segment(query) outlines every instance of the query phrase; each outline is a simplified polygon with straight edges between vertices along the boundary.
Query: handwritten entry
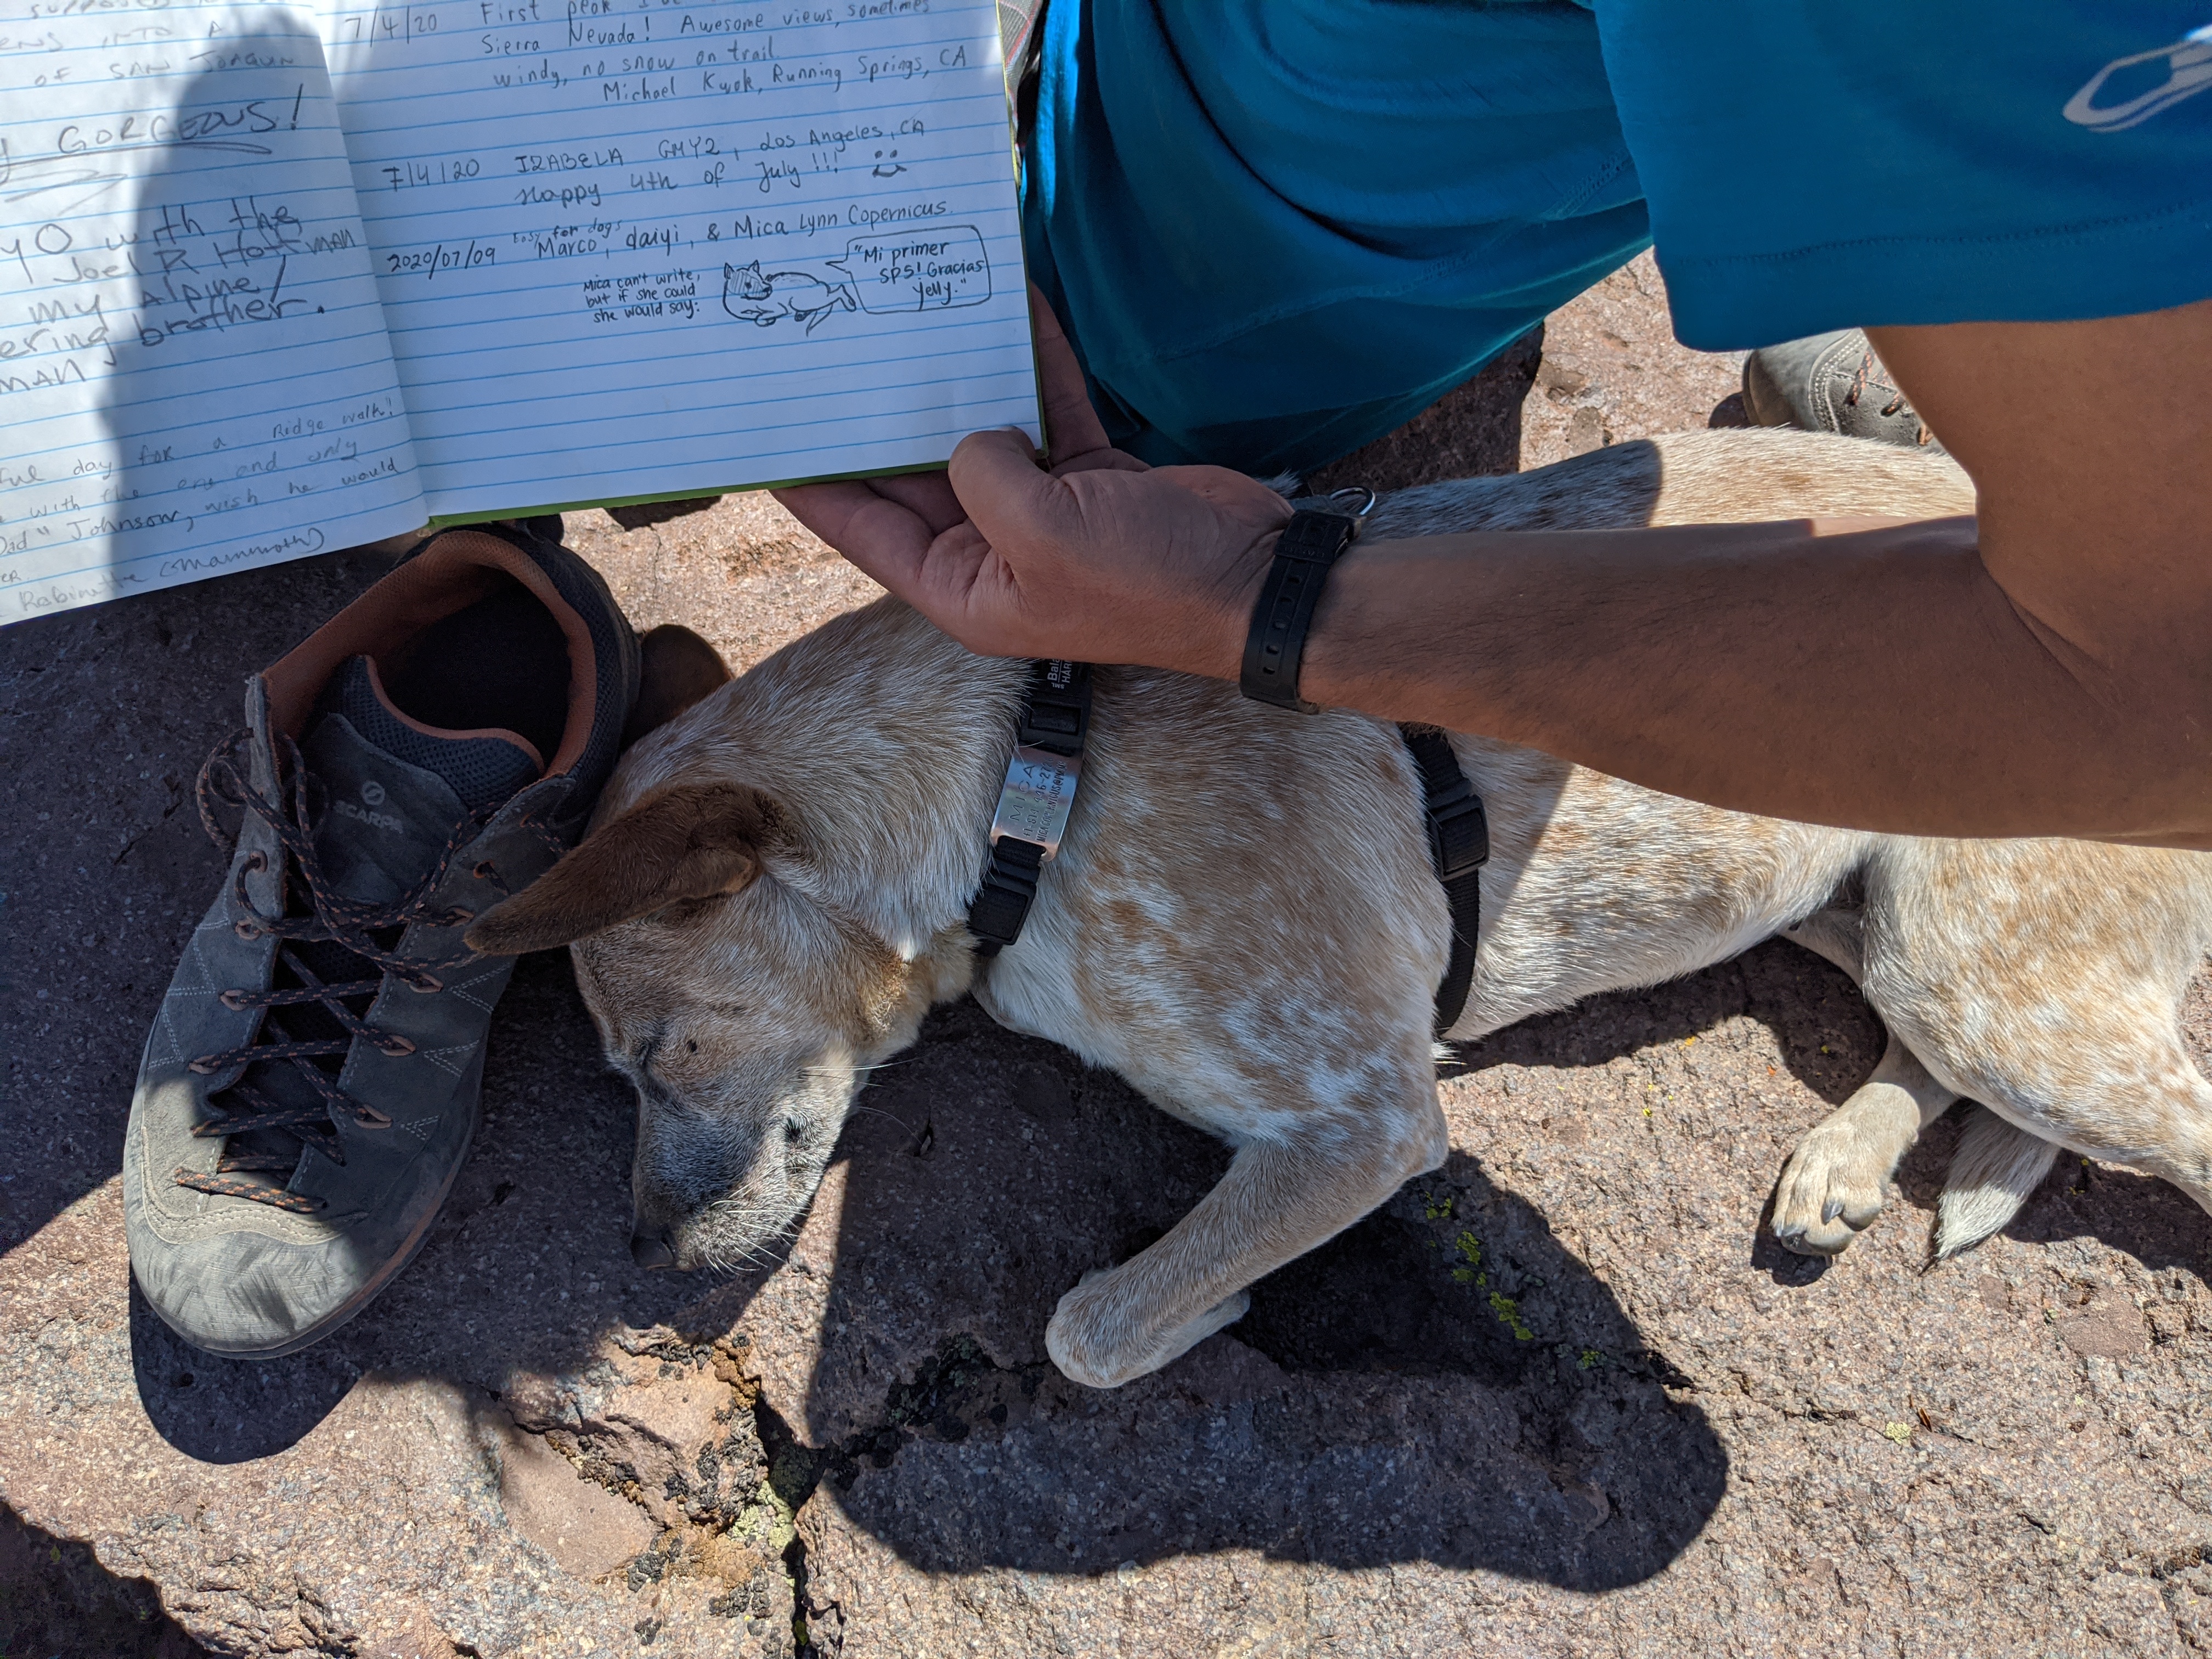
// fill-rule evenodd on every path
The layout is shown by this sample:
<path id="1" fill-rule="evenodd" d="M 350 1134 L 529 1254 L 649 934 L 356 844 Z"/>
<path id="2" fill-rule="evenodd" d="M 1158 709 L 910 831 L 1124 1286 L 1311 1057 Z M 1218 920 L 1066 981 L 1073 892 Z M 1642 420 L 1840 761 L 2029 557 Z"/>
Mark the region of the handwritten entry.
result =
<path id="1" fill-rule="evenodd" d="M 162 0 L 0 0 L 0 623 L 402 532 L 424 521 L 416 465 L 313 14 L 278 4 L 172 4 Z"/>
<path id="2" fill-rule="evenodd" d="M 942 463 L 961 435 L 992 425 L 1039 428 L 994 0 L 335 0 L 324 27 L 356 179 L 434 514 L 482 513 Z"/>

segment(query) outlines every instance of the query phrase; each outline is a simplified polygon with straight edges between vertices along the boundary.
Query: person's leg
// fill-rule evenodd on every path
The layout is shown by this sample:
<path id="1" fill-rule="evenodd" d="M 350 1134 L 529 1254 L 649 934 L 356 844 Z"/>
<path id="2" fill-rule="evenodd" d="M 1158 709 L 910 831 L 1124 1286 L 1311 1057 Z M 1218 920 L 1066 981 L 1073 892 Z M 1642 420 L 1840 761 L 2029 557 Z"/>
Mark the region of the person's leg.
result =
<path id="1" fill-rule="evenodd" d="M 1382 0 L 1231 0 L 1209 6 L 1142 0 L 1054 0 L 1043 20 L 1036 116 L 1025 148 L 1024 225 L 1032 272 L 1069 330 L 1115 441 L 1153 462 L 1204 460 L 1258 472 L 1312 469 L 1389 430 L 1469 375 L 1559 305 L 1639 252 L 1649 239 L 1640 191 L 1615 119 L 1591 18 L 1570 4 L 1464 9 Z"/>

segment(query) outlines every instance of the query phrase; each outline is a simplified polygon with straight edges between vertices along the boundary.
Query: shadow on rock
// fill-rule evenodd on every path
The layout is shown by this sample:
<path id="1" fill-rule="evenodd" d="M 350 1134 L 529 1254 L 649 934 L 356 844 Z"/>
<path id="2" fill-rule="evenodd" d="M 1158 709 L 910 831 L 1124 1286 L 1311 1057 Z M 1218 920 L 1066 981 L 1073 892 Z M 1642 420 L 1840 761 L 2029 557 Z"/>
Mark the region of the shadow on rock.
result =
<path id="1" fill-rule="evenodd" d="M 2039 1245 L 2084 1237 L 2131 1255 L 2153 1272 L 2176 1267 L 2203 1276 L 2212 1261 L 2212 1217 L 2164 1180 L 2127 1169 L 2096 1163 L 2062 1149 L 2053 1170 L 2002 1233 L 2014 1240 Z M 1961 1121 L 1969 1109 L 1962 1106 L 1953 1115 Z"/>
<path id="2" fill-rule="evenodd" d="M 130 1287 L 130 1328 L 132 1367 L 141 1403 L 156 1431 L 173 1448 L 205 1463 L 232 1464 L 274 1455 L 298 1442 L 343 1401 L 362 1374 L 338 1345 L 325 1343 L 298 1355 L 271 1360 L 230 1359 L 198 1350 L 182 1340 L 154 1313 L 134 1281 Z"/>
<path id="3" fill-rule="evenodd" d="M 1411 1559 L 1489 1569 L 1591 1591 L 1638 1582 L 1662 1570 L 1703 1528 L 1723 1491 L 1728 1461 L 1715 1431 L 1603 1286 L 1529 1207 L 1460 1154 L 1345 1234 L 1258 1284 L 1246 1319 L 1157 1375 L 1105 1394 L 1067 1383 L 1042 1355 L 1042 1330 L 1057 1297 L 1086 1267 L 1124 1257 L 1176 1220 L 1220 1175 L 1226 1151 L 1051 1047 L 997 1033 L 970 1005 L 944 1012 L 898 1079 L 865 1096 L 878 1109 L 848 1126 L 836 1285 L 808 1410 L 816 1475 L 849 1519 L 927 1571 L 968 1571 L 988 1566 L 1083 1574 L 1188 1553 L 1245 1550 L 1352 1568 Z M 918 1316 L 946 1335 L 921 1364 L 888 1377 L 871 1350 Z"/>
<path id="4" fill-rule="evenodd" d="M 1795 944 L 1775 938 L 1730 960 L 1661 987 L 1594 996 L 1560 1012 L 1532 1018 L 1457 1048 L 1453 1060 L 1460 1074 L 1474 1074 L 1506 1064 L 1560 1072 L 1603 1067 L 1626 1056 L 1667 1057 L 1667 1069 L 1654 1068 L 1651 1080 L 1692 1100 L 1705 1084 L 1686 1048 L 1691 1040 L 1730 1018 L 1748 1018 L 1771 1031 L 1783 1072 L 1831 1107 L 1840 1105 L 1864 1083 L 1882 1054 L 1887 1036 L 1880 1019 L 1844 972 Z M 1784 1290 L 1808 1287 L 1828 1272 L 1828 1260 L 1798 1255 L 1782 1247 L 1771 1232 L 1772 1206 L 1786 1158 L 1775 1161 L 1757 1227 L 1746 1242 L 1749 1264 Z M 1935 1165 L 1924 1206 L 1931 1212 L 1954 1138 L 1938 1138 L 1943 1160 Z M 1909 1158 L 1907 1169 L 1925 1166 L 1930 1144 L 1925 1138 Z M 1731 1075 L 1722 1086 L 1738 1089 L 1747 1079 Z M 1816 1118 L 1785 1137 L 1791 1144 Z"/>
<path id="5" fill-rule="evenodd" d="M 1599 1066 L 1639 1051 L 1671 1048 L 1731 1016 L 1747 1016 L 1773 1032 L 1784 1070 L 1831 1107 L 1841 1105 L 1866 1081 L 1883 1052 L 1887 1036 L 1880 1018 L 1844 972 L 1799 946 L 1777 937 L 1725 962 L 1662 986 L 1610 993 L 1586 999 L 1563 1011 L 1525 1020 L 1455 1050 L 1455 1065 L 1469 1073 L 1507 1063 L 1560 1070 Z"/>
<path id="6" fill-rule="evenodd" d="M 933 1015 L 921 1042 L 864 1093 L 840 1147 L 836 1200 L 809 1222 L 803 1276 L 827 1273 L 792 1341 L 823 1333 L 804 1398 L 757 1396 L 758 1454 L 788 1508 L 824 1499 L 916 1566 L 1091 1573 L 1177 1555 L 1243 1550 L 1347 1567 L 1425 1559 L 1595 1591 L 1645 1580 L 1675 1559 L 1713 1514 L 1728 1473 L 1720 1438 L 1675 1371 L 1536 1212 L 1462 1154 L 1339 1238 L 1260 1284 L 1245 1322 L 1158 1375 L 1105 1395 L 1069 1385 L 1042 1356 L 1042 1332 L 1057 1298 L 1086 1268 L 1123 1259 L 1172 1224 L 1220 1177 L 1227 1151 L 1054 1046 L 1006 1033 L 968 1002 Z M 362 1379 L 434 1378 L 458 1389 L 485 1422 L 568 1428 L 578 1455 L 646 1434 L 617 1419 L 654 1385 L 678 1391 L 723 1361 L 749 1374 L 777 1316 L 761 1273 L 720 1282 L 637 1271 L 627 1251 L 633 1103 L 601 1060 L 562 957 L 526 958 L 496 1017 L 478 1148 L 420 1258 L 362 1318 L 309 1353 L 271 1364 L 216 1360 L 185 1348 L 134 1301 L 131 1339 L 140 1398 L 170 1444 L 214 1464 L 270 1455 L 300 1440 Z M 1871 1066 L 1880 1029 L 1838 975 L 1778 945 L 1677 985 L 1656 1026 L 1626 997 L 1531 1023 L 1483 1044 L 1477 1064 L 1595 1065 L 1731 1013 L 1774 1024 L 1828 1092 L 1856 1085 L 1846 1067 Z M 2164 1211 L 2149 1183 L 2098 1173 L 2087 1194 L 2048 1187 L 2017 1225 L 2100 1230 Z M 695 1498 L 662 1478 L 647 1495 L 672 1527 Z M 1936 1132 L 1907 1164 L 1907 1179 L 1938 1180 Z M 608 1334 L 633 1358 L 623 1381 L 605 1363 Z M 534 1378 L 558 1410 L 513 1393 Z M 2115 1241 L 2163 1255 L 2148 1231 Z M 644 1547 L 611 1527 L 608 1551 Z"/>
<path id="7" fill-rule="evenodd" d="M 12 1508 L 0 1504 L 0 1654 L 31 1656 L 98 1654 L 107 1659 L 207 1659 L 207 1651 L 163 1612 L 155 1587 L 143 1578 L 122 1578 L 102 1567 L 88 1544 L 57 1536 L 20 1518 Z"/>
<path id="8" fill-rule="evenodd" d="M 0 799 L 0 844 L 10 848 L 4 884 L 8 927 L 0 935 L 0 1043 L 10 1058 L 9 1091 L 21 1102 L 68 1102 L 68 1110 L 12 1114 L 15 1158 L 0 1196 L 0 1249 L 13 1249 L 117 1171 L 136 1073 L 145 1037 L 183 949 L 222 878 L 227 859 L 210 843 L 193 804 L 196 776 L 212 744 L 240 723 L 242 677 L 270 663 L 392 568 L 390 557 L 364 549 L 233 575 L 65 613 L 30 618 L 0 630 L 0 758 L 12 787 Z"/>

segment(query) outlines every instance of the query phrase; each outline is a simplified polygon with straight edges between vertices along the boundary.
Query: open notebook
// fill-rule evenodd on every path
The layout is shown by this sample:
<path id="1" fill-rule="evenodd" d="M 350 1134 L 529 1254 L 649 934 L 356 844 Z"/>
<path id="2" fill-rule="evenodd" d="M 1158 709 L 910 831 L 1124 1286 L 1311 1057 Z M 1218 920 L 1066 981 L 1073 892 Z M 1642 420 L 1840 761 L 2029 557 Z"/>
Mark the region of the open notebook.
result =
<path id="1" fill-rule="evenodd" d="M 388 5 L 129 0 L 0 0 L 0 623 L 456 520 L 940 465 L 967 432 L 1011 424 L 1041 437 L 994 0 L 404 0 Z"/>

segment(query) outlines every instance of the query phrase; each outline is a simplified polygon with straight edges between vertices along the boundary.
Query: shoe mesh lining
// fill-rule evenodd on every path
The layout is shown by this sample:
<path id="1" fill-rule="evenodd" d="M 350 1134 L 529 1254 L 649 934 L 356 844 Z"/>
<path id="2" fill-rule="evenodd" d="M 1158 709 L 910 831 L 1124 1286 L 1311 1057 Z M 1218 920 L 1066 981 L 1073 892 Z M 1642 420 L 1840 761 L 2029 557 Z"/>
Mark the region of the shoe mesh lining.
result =
<path id="1" fill-rule="evenodd" d="M 451 731 L 504 729 L 519 733 L 547 757 L 560 748 L 568 720 L 570 672 L 567 637 L 560 622 L 533 593 L 507 578 L 494 592 L 426 627 L 378 661 L 379 672 L 392 707 L 423 725 Z"/>

